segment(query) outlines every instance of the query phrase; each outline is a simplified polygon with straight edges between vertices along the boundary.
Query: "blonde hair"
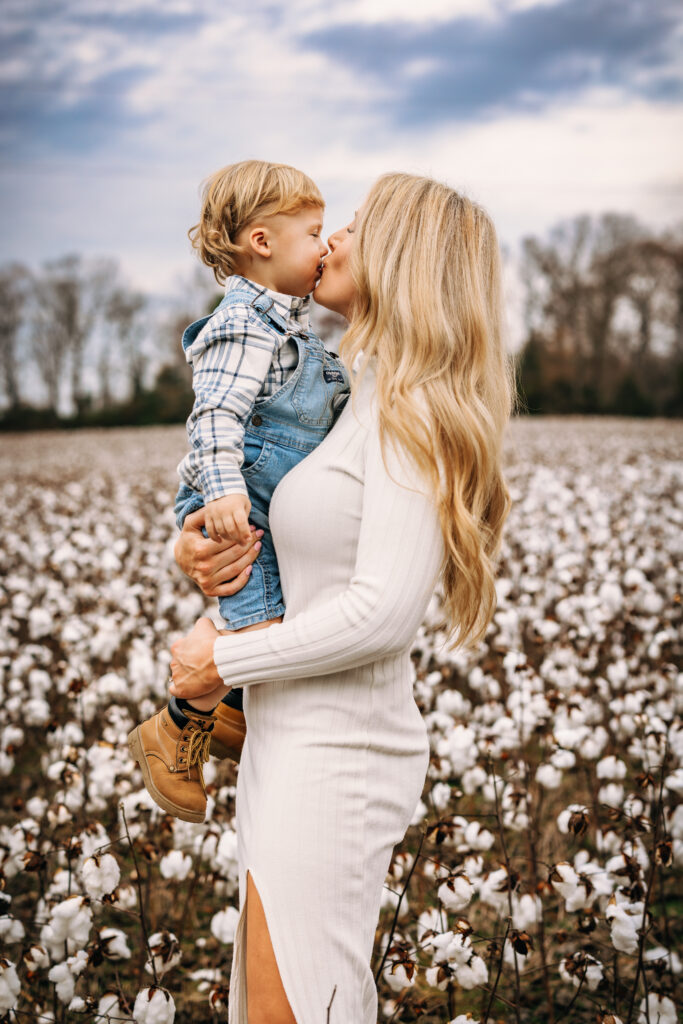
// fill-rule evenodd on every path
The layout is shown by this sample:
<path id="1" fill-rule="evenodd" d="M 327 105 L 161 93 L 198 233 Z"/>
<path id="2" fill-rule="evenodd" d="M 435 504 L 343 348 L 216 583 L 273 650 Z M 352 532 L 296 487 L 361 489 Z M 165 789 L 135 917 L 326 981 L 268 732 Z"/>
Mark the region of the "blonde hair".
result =
<path id="1" fill-rule="evenodd" d="M 485 210 L 447 186 L 430 179 L 404 174 L 387 174 L 376 181 L 358 217 L 349 265 L 358 291 L 348 328 L 339 349 L 349 366 L 362 354 L 357 382 L 370 361 L 375 363 L 381 441 L 385 452 L 388 439 L 409 455 L 428 481 L 435 495 L 445 548 L 442 576 L 445 614 L 453 643 L 472 646 L 482 639 L 495 609 L 494 563 L 511 500 L 502 473 L 502 436 L 512 408 L 512 366 L 504 348 L 500 256 L 495 229 Z"/>
<path id="2" fill-rule="evenodd" d="M 218 283 L 223 284 L 226 278 L 235 272 L 237 261 L 246 250 L 235 242 L 240 232 L 259 218 L 294 213 L 308 206 L 324 207 L 323 197 L 314 182 L 302 172 L 288 165 L 251 160 L 226 166 L 211 176 L 203 184 L 200 221 L 187 232 L 192 244 L 205 264 L 211 268 Z"/>

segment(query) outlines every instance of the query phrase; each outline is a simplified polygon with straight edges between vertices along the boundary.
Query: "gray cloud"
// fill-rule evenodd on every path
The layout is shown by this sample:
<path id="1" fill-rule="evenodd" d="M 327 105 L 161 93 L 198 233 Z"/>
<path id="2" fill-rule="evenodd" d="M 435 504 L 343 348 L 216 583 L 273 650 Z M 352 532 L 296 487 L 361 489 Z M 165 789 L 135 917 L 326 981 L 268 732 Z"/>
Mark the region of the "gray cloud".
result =
<path id="1" fill-rule="evenodd" d="M 401 23 L 343 25 L 305 35 L 304 44 L 376 81 L 392 85 L 396 99 L 386 106 L 386 114 L 396 125 L 407 127 L 451 121 L 466 121 L 521 110 L 541 110 L 557 99 L 567 98 L 592 86 L 609 86 L 653 100 L 675 100 L 683 97 L 683 74 L 680 57 L 683 16 L 675 5 L 665 2 L 644 3 L 639 0 L 567 0 L 551 7 L 541 6 L 510 12 L 496 21 L 463 17 L 423 27 Z"/>

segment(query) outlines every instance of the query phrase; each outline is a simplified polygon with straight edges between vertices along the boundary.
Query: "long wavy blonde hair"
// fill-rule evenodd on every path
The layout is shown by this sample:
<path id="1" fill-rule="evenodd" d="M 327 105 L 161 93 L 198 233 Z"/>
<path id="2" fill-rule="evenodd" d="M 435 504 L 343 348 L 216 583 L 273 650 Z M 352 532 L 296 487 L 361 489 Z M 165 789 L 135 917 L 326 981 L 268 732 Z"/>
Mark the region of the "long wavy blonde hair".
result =
<path id="1" fill-rule="evenodd" d="M 383 175 L 373 186 L 357 218 L 350 267 L 358 292 L 348 327 L 339 349 L 348 365 L 360 361 L 357 383 L 371 360 L 375 365 L 381 442 L 385 451 L 388 439 L 407 452 L 429 482 L 436 499 L 445 548 L 442 577 L 445 613 L 453 644 L 475 645 L 484 635 L 495 608 L 494 564 L 510 502 L 501 467 L 503 434 L 512 409 L 512 365 L 504 346 L 500 256 L 496 233 L 489 215 L 477 205 L 447 186 L 427 178 L 398 173 Z M 420 558 L 419 550 L 402 556 Z"/>

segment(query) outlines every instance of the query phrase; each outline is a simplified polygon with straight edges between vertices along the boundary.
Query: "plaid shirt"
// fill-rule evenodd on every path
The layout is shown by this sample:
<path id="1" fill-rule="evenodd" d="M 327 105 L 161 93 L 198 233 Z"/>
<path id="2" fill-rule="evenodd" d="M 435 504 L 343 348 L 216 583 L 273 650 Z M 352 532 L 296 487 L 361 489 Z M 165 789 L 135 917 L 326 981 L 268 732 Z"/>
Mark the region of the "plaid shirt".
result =
<path id="1" fill-rule="evenodd" d="M 181 480 L 202 494 L 205 502 L 233 493 L 248 494 L 240 469 L 243 462 L 243 433 L 255 402 L 272 394 L 284 383 L 298 365 L 298 351 L 295 341 L 267 327 L 250 305 L 256 295 L 266 294 L 274 300 L 276 310 L 291 324 L 292 329 L 308 328 L 309 298 L 292 297 L 263 288 L 239 276 L 231 276 L 226 283 L 226 291 L 244 290 L 245 304 L 222 309 L 206 324 L 186 353 L 187 360 L 192 365 L 195 400 L 187 425 L 191 450 L 177 467 Z"/>

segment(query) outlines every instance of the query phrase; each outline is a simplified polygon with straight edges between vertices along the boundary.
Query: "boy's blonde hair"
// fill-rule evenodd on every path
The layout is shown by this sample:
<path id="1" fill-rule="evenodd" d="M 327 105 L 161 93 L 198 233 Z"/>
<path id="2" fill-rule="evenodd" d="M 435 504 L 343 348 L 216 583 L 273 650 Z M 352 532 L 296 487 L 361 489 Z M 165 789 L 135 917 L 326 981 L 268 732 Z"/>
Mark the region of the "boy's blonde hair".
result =
<path id="1" fill-rule="evenodd" d="M 212 269 L 218 283 L 223 284 L 226 278 L 235 273 L 237 258 L 246 251 L 235 242 L 240 232 L 259 218 L 282 214 L 292 214 L 308 206 L 324 207 L 323 197 L 314 182 L 302 172 L 290 166 L 254 160 L 249 160 L 226 166 L 207 179 L 203 184 L 200 220 L 187 234 L 203 262 Z"/>
<path id="2" fill-rule="evenodd" d="M 348 330 L 340 343 L 340 353 L 348 364 L 375 362 L 380 430 L 383 444 L 397 442 L 423 471 L 435 495 L 445 547 L 442 582 L 446 616 L 454 641 L 473 645 L 482 640 L 495 608 L 495 562 L 510 501 L 502 470 L 503 435 L 513 404 L 512 366 L 504 345 L 502 289 L 499 249 L 493 222 L 481 207 L 449 187 L 431 179 L 398 173 L 382 176 L 371 189 L 356 222 L 350 268 L 358 291 Z"/>

